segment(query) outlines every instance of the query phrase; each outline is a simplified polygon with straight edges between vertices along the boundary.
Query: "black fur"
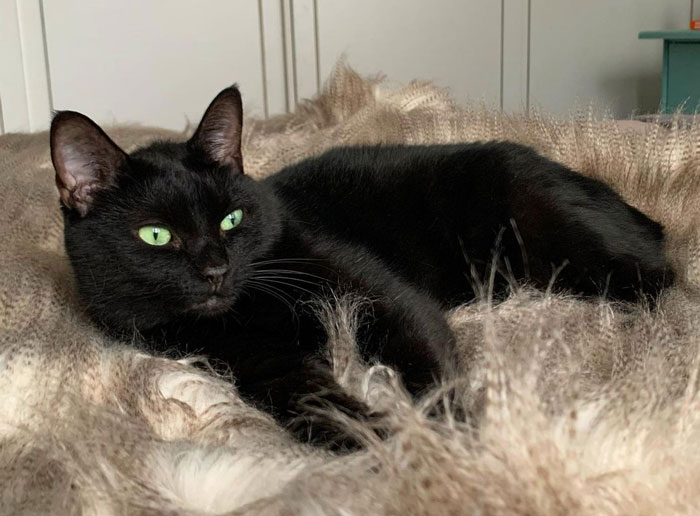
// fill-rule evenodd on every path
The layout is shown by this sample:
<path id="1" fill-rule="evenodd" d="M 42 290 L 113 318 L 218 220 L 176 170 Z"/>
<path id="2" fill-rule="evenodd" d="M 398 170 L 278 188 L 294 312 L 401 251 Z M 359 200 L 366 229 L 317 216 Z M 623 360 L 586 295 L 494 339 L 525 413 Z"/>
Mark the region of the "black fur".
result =
<path id="1" fill-rule="evenodd" d="M 359 336 L 362 356 L 398 367 L 408 388 L 417 395 L 439 375 L 449 372 L 454 362 L 454 341 L 441 311 L 476 297 L 475 285 L 488 280 L 492 264 L 497 267 L 495 294 L 503 294 L 513 279 L 584 295 L 606 295 L 612 299 L 635 300 L 642 292 L 653 297 L 673 279 L 664 259 L 664 240 L 661 226 L 624 202 L 612 189 L 513 143 L 338 148 L 289 167 L 258 183 L 243 174 L 240 156 L 240 96 L 231 87 L 214 100 L 194 138 L 185 144 L 155 143 L 128 155 L 115 151 L 116 146 L 89 120 L 76 113 L 59 113 L 52 124 L 52 152 L 65 213 L 65 240 L 81 293 L 92 316 L 115 333 L 130 335 L 137 329 L 154 347 L 204 353 L 231 366 L 240 393 L 310 440 L 350 442 L 322 421 L 297 417 L 307 415 L 309 394 L 319 403 L 329 402 L 355 417 L 368 417 L 363 406 L 335 385 L 324 357 L 325 331 L 308 300 L 340 290 L 356 292 L 369 298 Z M 159 248 L 147 245 L 136 236 L 139 226 L 156 222 L 168 227 L 174 235 L 173 243 Z M 220 219 L 238 207 L 245 212 L 240 226 L 226 233 L 219 230 Z M 217 291 L 204 270 L 227 267 Z"/>

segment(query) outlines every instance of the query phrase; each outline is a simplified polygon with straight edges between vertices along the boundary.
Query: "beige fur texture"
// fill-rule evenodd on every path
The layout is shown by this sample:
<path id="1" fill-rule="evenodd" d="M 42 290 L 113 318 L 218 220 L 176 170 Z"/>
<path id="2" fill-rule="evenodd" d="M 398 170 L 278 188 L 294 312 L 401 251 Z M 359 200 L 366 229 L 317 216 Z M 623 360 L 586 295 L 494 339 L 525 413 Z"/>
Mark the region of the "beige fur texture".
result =
<path id="1" fill-rule="evenodd" d="M 523 290 L 495 307 L 485 298 L 446 314 L 458 335 L 466 373 L 451 386 L 467 422 L 453 420 L 449 405 L 444 419 L 429 419 L 425 415 L 433 404 L 448 404 L 442 390 L 414 405 L 404 394 L 394 372 L 378 364 L 360 364 L 356 358 L 353 339 L 354 299 L 340 298 L 335 309 L 321 310 L 331 331 L 329 346 L 338 379 L 351 391 L 385 413 L 389 437 L 381 443 L 366 429 L 353 427 L 368 440 L 368 450 L 338 458 L 292 441 L 268 416 L 243 404 L 229 378 L 216 377 L 199 358 L 154 357 L 126 342 L 111 342 L 90 324 L 82 312 L 62 244 L 62 228 L 46 134 L 0 136 L 0 514 L 171 515 L 235 514 L 276 515 L 503 515 L 700 514 L 700 395 L 698 391 L 700 324 L 700 126 L 623 125 L 584 113 L 559 121 L 537 113 L 515 117 L 479 106 L 455 106 L 447 92 L 425 82 L 394 89 L 383 88 L 381 80 L 362 78 L 341 63 L 318 98 L 300 105 L 295 113 L 267 120 L 247 120 L 244 130 L 244 160 L 247 173 L 260 178 L 293 161 L 335 145 L 386 142 L 422 143 L 506 139 L 525 143 L 583 173 L 611 184 L 631 203 L 666 225 L 669 240 L 668 253 L 680 279 L 654 310 Z M 185 136 L 155 129 L 116 127 L 107 131 L 128 150 L 156 138 Z"/>

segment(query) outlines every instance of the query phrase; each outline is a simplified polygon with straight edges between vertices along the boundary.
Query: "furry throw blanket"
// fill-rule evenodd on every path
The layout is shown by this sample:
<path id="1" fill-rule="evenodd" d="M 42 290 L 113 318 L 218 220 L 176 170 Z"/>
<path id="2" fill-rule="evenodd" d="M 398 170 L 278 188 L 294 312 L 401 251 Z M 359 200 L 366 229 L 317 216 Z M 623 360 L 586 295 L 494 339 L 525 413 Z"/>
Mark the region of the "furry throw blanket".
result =
<path id="1" fill-rule="evenodd" d="M 525 143 L 583 173 L 611 184 L 626 200 L 665 225 L 669 240 L 668 252 L 679 279 L 655 309 L 582 300 L 524 290 L 495 306 L 485 298 L 448 314 L 470 372 L 452 386 L 462 394 L 448 403 L 441 389 L 416 405 L 408 400 L 391 369 L 357 362 L 353 341 L 353 299 L 343 299 L 325 314 L 336 375 L 347 388 L 386 413 L 387 440 L 379 441 L 361 426 L 353 429 L 368 442 L 367 450 L 339 458 L 292 441 L 268 416 L 249 407 L 237 396 L 234 379 L 214 375 L 201 357 L 155 357 L 128 342 L 112 342 L 91 325 L 81 310 L 62 243 L 62 228 L 46 133 L 0 136 L 0 514 L 173 515 L 229 514 L 398 515 L 514 514 L 573 515 L 629 514 L 646 515 L 700 513 L 700 214 L 700 127 L 646 125 L 638 129 L 585 115 L 559 122 L 539 114 L 516 118 L 478 106 L 456 107 L 446 92 L 427 83 L 413 83 L 398 89 L 385 89 L 379 79 L 363 79 L 341 63 L 318 98 L 300 105 L 295 113 L 266 120 L 248 120 L 243 138 L 246 172 L 260 178 L 293 161 L 335 145 L 386 142 L 419 143 L 505 139 Z M 116 126 L 108 132 L 127 150 L 156 138 L 185 136 L 155 129 Z M 433 404 L 446 404 L 445 416 L 438 420 L 425 417 Z M 456 409 L 468 415 L 466 423 L 450 416 Z"/>

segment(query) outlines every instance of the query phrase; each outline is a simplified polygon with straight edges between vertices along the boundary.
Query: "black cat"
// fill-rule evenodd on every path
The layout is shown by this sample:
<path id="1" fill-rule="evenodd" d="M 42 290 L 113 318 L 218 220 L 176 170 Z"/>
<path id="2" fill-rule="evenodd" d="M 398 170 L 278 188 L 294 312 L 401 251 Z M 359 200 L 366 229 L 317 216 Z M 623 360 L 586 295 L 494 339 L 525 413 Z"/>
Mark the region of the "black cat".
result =
<path id="1" fill-rule="evenodd" d="M 175 348 L 225 361 L 232 368 L 240 393 L 284 423 L 296 420 L 295 430 L 304 438 L 326 442 L 345 438 L 323 422 L 297 416 L 306 414 L 308 398 L 329 402 L 354 417 L 364 417 L 364 406 L 343 392 L 333 381 L 324 357 L 325 330 L 307 301 L 337 290 L 356 292 L 369 299 L 358 337 L 361 355 L 397 367 L 411 393 L 418 394 L 453 366 L 454 341 L 442 315 L 443 310 L 474 298 L 476 285 L 496 266 L 495 295 L 507 291 L 509 281 L 523 280 L 540 287 L 552 286 L 579 294 L 633 300 L 643 292 L 654 297 L 673 278 L 665 263 L 662 227 L 625 202 L 609 187 L 557 164 L 520 145 L 498 142 L 424 146 L 382 146 L 339 148 L 291 166 L 259 183 L 244 175 L 241 154 L 242 105 L 236 87 L 223 90 L 209 106 L 197 130 L 187 143 L 156 142 L 127 155 L 93 122 L 77 112 L 58 112 L 51 126 L 51 151 L 65 219 L 65 241 L 81 294 L 92 317 L 114 333 L 131 336 L 136 330 L 158 349 Z"/>

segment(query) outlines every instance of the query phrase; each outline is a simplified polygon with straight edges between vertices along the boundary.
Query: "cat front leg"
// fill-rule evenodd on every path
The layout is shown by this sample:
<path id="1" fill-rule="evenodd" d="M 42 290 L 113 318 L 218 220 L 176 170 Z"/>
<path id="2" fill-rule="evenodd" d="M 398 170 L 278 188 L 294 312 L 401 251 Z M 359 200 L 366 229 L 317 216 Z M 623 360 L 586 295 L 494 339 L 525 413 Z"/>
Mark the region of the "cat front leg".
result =
<path id="1" fill-rule="evenodd" d="M 391 285 L 384 292 L 375 294 L 371 302 L 371 312 L 360 329 L 358 336 L 358 343 L 362 356 L 369 361 L 378 361 L 396 368 L 401 374 L 405 386 L 412 395 L 417 396 L 424 393 L 443 379 L 451 377 L 456 369 L 456 356 L 454 336 L 446 323 L 443 313 L 434 301 L 418 292 L 413 287 L 406 285 Z"/>
<path id="2" fill-rule="evenodd" d="M 310 355 L 300 360 L 292 359 L 287 363 L 288 369 L 284 374 L 276 374 L 267 378 L 244 379 L 238 384 L 239 392 L 257 407 L 272 414 L 274 418 L 300 441 L 333 450 L 345 452 L 356 450 L 362 447 L 361 439 L 351 429 L 356 423 L 372 431 L 372 423 L 376 416 L 366 405 L 346 392 L 334 379 L 330 365 L 319 355 Z"/>
<path id="3" fill-rule="evenodd" d="M 364 248 L 331 240 L 315 250 L 326 255 L 329 266 L 338 273 L 338 287 L 344 291 L 349 291 L 367 299 L 360 321 L 357 338 L 358 348 L 362 357 L 369 362 L 376 361 L 394 367 L 401 373 L 404 384 L 413 395 L 418 395 L 435 385 L 439 379 L 451 376 L 456 369 L 456 356 L 454 336 L 448 326 L 442 309 L 437 302 L 391 271 L 387 265 Z"/>

